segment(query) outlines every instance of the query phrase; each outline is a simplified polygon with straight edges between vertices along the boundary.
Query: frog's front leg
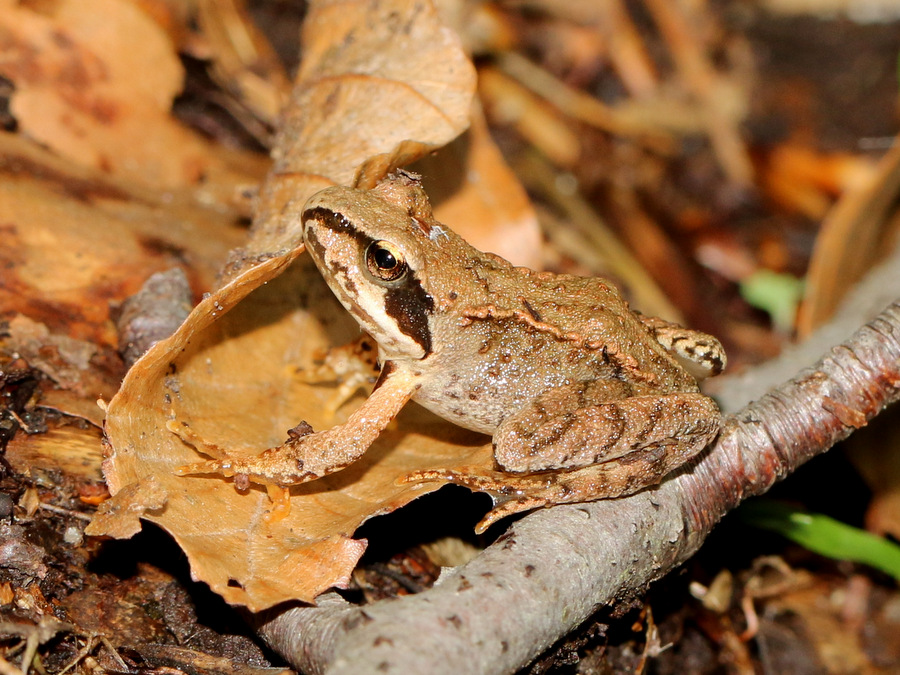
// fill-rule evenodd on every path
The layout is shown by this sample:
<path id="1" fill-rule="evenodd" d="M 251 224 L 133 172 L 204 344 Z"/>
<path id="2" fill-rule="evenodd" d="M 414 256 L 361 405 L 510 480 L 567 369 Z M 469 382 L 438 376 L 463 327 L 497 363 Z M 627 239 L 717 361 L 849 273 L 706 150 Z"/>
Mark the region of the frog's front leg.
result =
<path id="1" fill-rule="evenodd" d="M 267 449 L 257 455 L 237 457 L 231 456 L 220 447 L 207 443 L 182 422 L 173 419 L 167 425 L 170 430 L 201 453 L 211 455 L 214 459 L 180 467 L 175 472 L 180 475 L 206 474 L 213 473 L 236 477 L 236 486 L 245 487 L 250 482 L 268 486 L 271 496 L 273 486 L 286 487 L 322 477 L 346 467 L 359 458 L 397 414 L 417 389 L 417 378 L 407 371 L 396 369 L 393 363 L 387 362 L 373 392 L 345 423 L 316 433 L 299 425 L 283 445 Z"/>
<path id="2" fill-rule="evenodd" d="M 698 393 L 684 392 L 662 395 L 633 396 L 600 402 L 590 400 L 604 393 L 613 393 L 617 385 L 613 383 L 589 383 L 550 390 L 523 410 L 504 421 L 494 436 L 495 460 L 505 472 L 473 469 L 422 471 L 406 480 L 443 480 L 492 494 L 499 504 L 479 525 L 479 531 L 506 515 L 543 506 L 625 496 L 660 482 L 670 472 L 697 454 L 715 438 L 721 426 L 720 412 L 712 400 Z"/>

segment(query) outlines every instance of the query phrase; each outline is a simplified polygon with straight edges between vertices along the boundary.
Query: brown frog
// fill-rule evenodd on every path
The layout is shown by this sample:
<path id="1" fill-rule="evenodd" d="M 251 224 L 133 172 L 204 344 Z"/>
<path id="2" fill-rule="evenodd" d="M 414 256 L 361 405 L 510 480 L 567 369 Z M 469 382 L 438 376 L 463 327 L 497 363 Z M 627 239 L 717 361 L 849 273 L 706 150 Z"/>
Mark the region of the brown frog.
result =
<path id="1" fill-rule="evenodd" d="M 722 347 L 714 337 L 632 311 L 616 289 L 602 279 L 534 272 L 477 250 L 433 219 L 426 197 L 414 175 L 399 172 L 370 192 L 341 186 L 328 188 L 310 198 L 302 214 L 306 247 L 334 294 L 377 344 L 381 373 L 371 396 L 345 423 L 319 432 L 295 431 L 285 444 L 248 458 L 224 457 L 180 468 L 179 474 L 219 473 L 268 486 L 274 501 L 280 489 L 338 471 L 357 460 L 410 399 L 460 426 L 492 435 L 497 470 L 433 470 L 406 477 L 405 481 L 444 480 L 491 493 L 500 504 L 480 524 L 480 530 L 504 515 L 540 506 L 622 496 L 654 484 L 703 449 L 720 431 L 720 413 L 714 401 L 699 392 L 696 379 L 721 372 L 726 361 Z M 203 453 L 220 456 L 184 425 L 173 422 L 169 427 Z"/>

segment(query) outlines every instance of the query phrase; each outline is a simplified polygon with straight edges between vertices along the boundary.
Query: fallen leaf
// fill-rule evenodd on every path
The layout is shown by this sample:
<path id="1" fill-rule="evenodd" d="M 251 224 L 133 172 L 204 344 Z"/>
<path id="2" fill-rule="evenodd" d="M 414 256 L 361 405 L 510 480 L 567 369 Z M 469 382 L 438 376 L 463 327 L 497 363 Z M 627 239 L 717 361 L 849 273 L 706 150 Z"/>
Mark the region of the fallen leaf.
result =
<path id="1" fill-rule="evenodd" d="M 872 493 L 865 516 L 865 525 L 868 530 L 880 535 L 889 535 L 895 539 L 900 539 L 900 450 L 900 427 L 895 416 L 880 416 L 858 433 L 846 441 L 846 455 L 861 476 Z"/>
<path id="2" fill-rule="evenodd" d="M 60 387 L 77 390 L 82 387 L 81 374 L 88 370 L 91 360 L 97 352 L 96 346 L 88 342 L 72 338 L 67 335 L 51 334 L 47 326 L 22 315 L 16 315 L 8 321 L 7 328 L 8 336 L 4 341 L 4 349 L 15 353 L 56 382 Z"/>
<path id="3" fill-rule="evenodd" d="M 21 131 L 77 164 L 97 169 L 155 188 L 179 188 L 204 182 L 204 192 L 225 203 L 233 199 L 234 186 L 247 178 L 241 165 L 253 162 L 247 154 L 218 148 L 169 116 L 172 100 L 182 87 L 183 70 L 171 40 L 162 27 L 136 3 L 125 0 L 62 0 L 36 8 L 31 5 L 5 3 L 0 9 L 0 40 L 5 58 L 0 63 L 0 73 L 16 85 L 9 105 Z"/>
<path id="4" fill-rule="evenodd" d="M 166 505 L 167 493 L 156 477 L 151 475 L 143 480 L 130 484 L 118 492 L 115 497 L 101 503 L 85 531 L 88 536 L 103 534 L 117 538 L 129 538 L 141 530 L 140 518 L 150 512 L 158 510 Z"/>
<path id="5" fill-rule="evenodd" d="M 202 0 L 197 4 L 198 22 L 209 45 L 213 76 L 253 111 L 256 117 L 270 124 L 275 124 L 290 90 L 290 83 L 283 66 L 274 51 L 250 19 L 244 0 Z"/>
<path id="6" fill-rule="evenodd" d="M 799 337 L 807 336 L 818 326 L 831 316 L 847 292 L 889 249 L 886 245 L 897 232 L 897 224 L 895 204 L 900 191 L 900 145 L 895 145 L 881 158 L 873 175 L 859 168 L 855 173 L 856 178 L 824 218 L 815 245 L 806 278 L 805 294 L 798 315 L 797 330 Z"/>
<path id="7" fill-rule="evenodd" d="M 5 318 L 17 313 L 48 326 L 49 331 L 111 350 L 118 346 L 110 307 L 136 292 L 151 274 L 184 264 L 197 293 L 208 289 L 214 282 L 218 266 L 230 249 L 243 240 L 244 230 L 238 226 L 239 214 L 228 210 L 199 206 L 108 180 L 92 170 L 74 167 L 21 137 L 0 132 L 0 232 L 4 243 L 0 250 L 0 310 Z M 109 390 L 92 391 L 93 400 L 100 395 L 112 396 L 118 384 L 119 373 Z"/>
<path id="8" fill-rule="evenodd" d="M 44 433 L 32 434 L 17 434 L 8 444 L 5 457 L 10 464 L 17 472 L 28 475 L 34 470 L 61 471 L 65 476 L 79 478 L 94 482 L 102 481 L 100 447 L 101 433 L 99 429 L 94 427 L 84 428 L 73 425 L 67 426 L 54 426 Z"/>
<path id="9" fill-rule="evenodd" d="M 840 614 L 838 603 L 823 601 L 824 598 L 846 597 L 847 589 L 830 587 L 827 581 L 818 581 L 813 585 L 790 591 L 768 600 L 763 618 L 764 640 L 772 635 L 784 640 L 784 635 L 790 635 L 785 624 L 794 626 L 794 631 L 807 637 L 810 645 L 806 648 L 814 650 L 815 668 L 827 673 L 874 672 L 863 649 L 862 638 L 864 631 L 848 629 L 847 620 Z"/>
<path id="10" fill-rule="evenodd" d="M 369 188 L 393 167 L 402 166 L 451 141 L 467 127 L 475 85 L 475 70 L 463 52 L 457 35 L 442 24 L 434 7 L 428 0 L 395 0 L 388 2 L 322 0 L 311 3 L 303 28 L 303 58 L 273 155 L 276 162 L 262 191 L 246 256 L 268 255 L 298 245 L 301 240 L 299 210 L 312 193 L 334 184 L 368 183 Z"/>
<path id="11" fill-rule="evenodd" d="M 95 399 L 67 390 L 47 387 L 43 389 L 39 401 L 40 407 L 53 410 L 71 417 L 76 417 L 84 420 L 101 429 L 105 418 L 105 413 L 98 403 L 99 399 Z"/>

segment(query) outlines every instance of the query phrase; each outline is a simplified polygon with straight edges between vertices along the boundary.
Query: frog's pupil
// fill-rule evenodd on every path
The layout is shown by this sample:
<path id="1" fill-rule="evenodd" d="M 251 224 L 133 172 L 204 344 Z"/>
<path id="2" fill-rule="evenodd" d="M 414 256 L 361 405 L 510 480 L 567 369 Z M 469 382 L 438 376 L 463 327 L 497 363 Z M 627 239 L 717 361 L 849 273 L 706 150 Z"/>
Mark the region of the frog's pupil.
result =
<path id="1" fill-rule="evenodd" d="M 397 265 L 397 261 L 395 257 L 391 252 L 384 248 L 378 248 L 375 253 L 375 261 L 379 268 L 387 270 L 393 270 Z"/>
<path id="2" fill-rule="evenodd" d="M 395 251 L 394 247 L 390 243 L 378 241 L 373 243 L 366 249 L 365 262 L 369 272 L 378 280 L 386 282 L 393 282 L 398 280 L 406 274 L 407 267 L 402 255 Z"/>

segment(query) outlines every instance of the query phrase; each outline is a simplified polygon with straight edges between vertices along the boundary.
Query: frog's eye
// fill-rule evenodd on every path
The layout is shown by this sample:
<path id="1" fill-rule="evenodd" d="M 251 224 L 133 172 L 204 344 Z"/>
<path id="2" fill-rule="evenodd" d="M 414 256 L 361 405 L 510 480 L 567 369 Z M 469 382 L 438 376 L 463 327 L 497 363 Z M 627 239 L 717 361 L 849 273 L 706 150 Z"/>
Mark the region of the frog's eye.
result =
<path id="1" fill-rule="evenodd" d="M 389 242 L 381 240 L 371 243 L 366 250 L 365 258 L 368 271 L 377 279 L 384 281 L 396 281 L 405 275 L 408 268 L 403 255 L 397 247 Z"/>

